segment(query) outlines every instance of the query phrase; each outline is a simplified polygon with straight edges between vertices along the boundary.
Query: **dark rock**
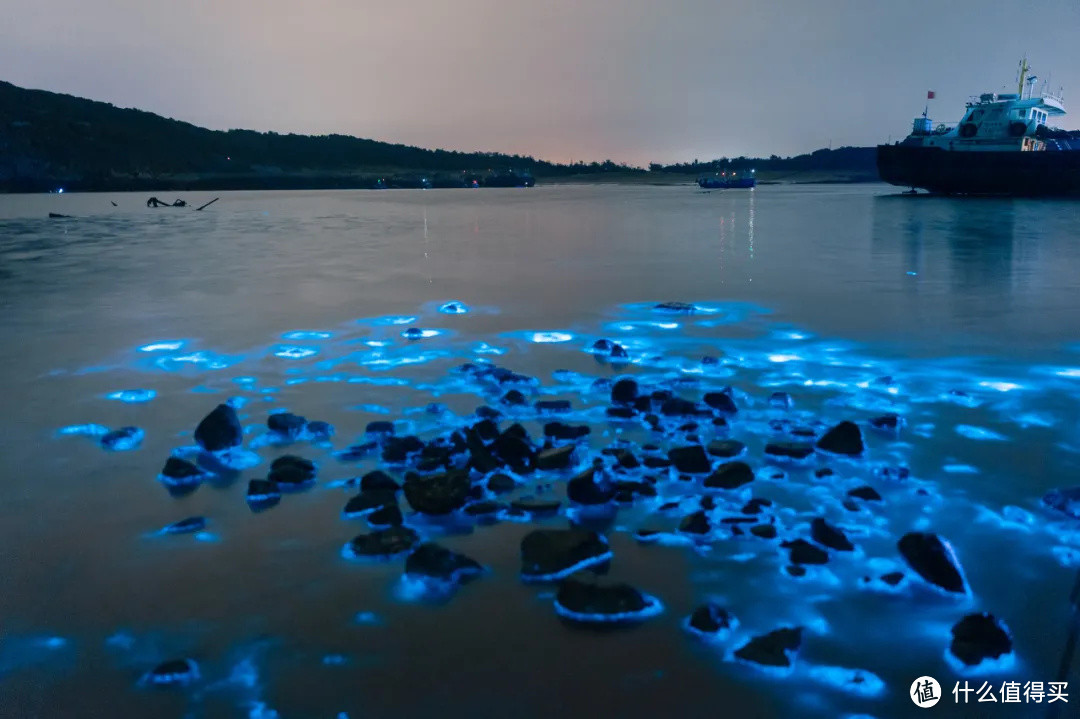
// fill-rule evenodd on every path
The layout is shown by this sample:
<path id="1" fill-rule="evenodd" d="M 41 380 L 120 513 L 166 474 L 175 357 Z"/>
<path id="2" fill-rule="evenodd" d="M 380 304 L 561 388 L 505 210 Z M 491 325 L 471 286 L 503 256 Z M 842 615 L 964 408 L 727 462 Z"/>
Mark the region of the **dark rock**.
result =
<path id="1" fill-rule="evenodd" d="M 365 433 L 370 436 L 377 437 L 386 437 L 394 435 L 395 431 L 393 421 L 378 420 L 369 422 L 366 426 Z"/>
<path id="2" fill-rule="evenodd" d="M 693 304 L 682 302 L 663 302 L 654 306 L 654 310 L 669 313 L 689 314 L 694 312 L 696 308 Z"/>
<path id="3" fill-rule="evenodd" d="M 611 560 L 611 553 L 605 537 L 595 532 L 579 529 L 563 529 L 557 530 L 545 529 L 531 531 L 521 542 L 522 576 L 525 580 L 550 581 L 567 576 L 575 571 Z"/>
<path id="4" fill-rule="evenodd" d="M 500 433 L 498 425 L 493 418 L 489 417 L 483 419 L 472 426 L 470 429 L 482 441 L 489 442 L 498 437 Z"/>
<path id="5" fill-rule="evenodd" d="M 525 441 L 529 441 L 529 437 L 528 432 L 523 425 L 519 423 L 515 423 L 502 432 L 501 436 L 510 437 Z"/>
<path id="6" fill-rule="evenodd" d="M 561 582 L 556 596 L 555 605 L 556 612 L 562 617 L 576 621 L 595 622 L 624 622 L 642 619 L 658 610 L 658 603 L 628 584 L 587 581 L 572 577 Z"/>
<path id="7" fill-rule="evenodd" d="M 893 433 L 897 432 L 903 427 L 904 421 L 898 414 L 891 413 L 872 418 L 868 421 L 872 427 L 877 430 Z"/>
<path id="8" fill-rule="evenodd" d="M 781 546 L 789 550 L 789 559 L 794 564 L 825 564 L 830 560 L 827 552 L 812 544 L 802 539 L 797 539 L 792 541 L 782 543 Z"/>
<path id="9" fill-rule="evenodd" d="M 612 358 L 623 359 L 628 358 L 628 353 L 626 349 L 622 345 L 618 343 L 614 343 L 611 349 L 610 355 Z"/>
<path id="10" fill-rule="evenodd" d="M 503 396 L 500 401 L 504 404 L 512 406 L 524 406 L 528 401 L 525 395 L 520 391 L 516 389 L 511 389 L 505 394 Z"/>
<path id="11" fill-rule="evenodd" d="M 375 531 L 371 533 L 359 535 L 346 544 L 342 554 L 347 558 L 376 557 L 389 557 L 409 551 L 420 542 L 420 537 L 415 531 L 407 527 L 398 526 Z"/>
<path id="12" fill-rule="evenodd" d="M 591 347 L 591 351 L 599 353 L 610 353 L 613 346 L 613 342 L 607 339 L 602 338 L 595 341 Z"/>
<path id="13" fill-rule="evenodd" d="M 811 538 L 820 545 L 839 551 L 854 551 L 854 546 L 846 536 L 843 531 L 827 522 L 824 518 L 815 518 L 811 524 Z"/>
<path id="14" fill-rule="evenodd" d="M 360 488 L 363 491 L 380 490 L 399 491 L 400 486 L 393 478 L 386 473 L 380 470 L 374 470 L 361 477 L 360 482 Z"/>
<path id="15" fill-rule="evenodd" d="M 732 629 L 737 624 L 731 614 L 721 606 L 712 601 L 696 608 L 687 620 L 687 626 L 699 634 L 708 635 L 715 635 L 723 631 Z"/>
<path id="16" fill-rule="evenodd" d="M 540 470 L 551 470 L 564 469 L 570 466 L 575 449 L 574 445 L 566 445 L 540 451 L 536 456 L 535 461 L 536 468 Z"/>
<path id="17" fill-rule="evenodd" d="M 709 414 L 709 412 L 701 408 L 694 402 L 678 397 L 672 397 L 663 401 L 661 406 L 660 413 L 665 416 L 670 417 L 704 416 Z"/>
<path id="18" fill-rule="evenodd" d="M 769 524 L 757 524 L 750 528 L 750 533 L 757 537 L 764 539 L 773 539 L 777 537 L 778 533 L 775 525 Z"/>
<path id="19" fill-rule="evenodd" d="M 779 459 L 800 460 L 806 459 L 813 453 L 814 449 L 813 445 L 795 442 L 770 442 L 765 448 L 765 454 Z"/>
<path id="20" fill-rule="evenodd" d="M 371 441 L 350 446 L 335 455 L 341 461 L 348 462 L 361 460 L 378 450 L 378 443 Z"/>
<path id="21" fill-rule="evenodd" d="M 735 652 L 736 658 L 764 666 L 777 667 L 788 667 L 793 664 L 794 656 L 801 645 L 802 627 L 777 629 L 765 635 L 752 638 L 748 643 Z"/>
<path id="22" fill-rule="evenodd" d="M 806 567 L 802 565 L 787 565 L 784 569 L 790 576 L 798 578 L 799 577 L 804 577 L 807 573 Z"/>
<path id="23" fill-rule="evenodd" d="M 316 467 L 312 461 L 293 455 L 285 455 L 273 460 L 267 479 L 275 483 L 283 490 L 294 490 L 306 487 L 313 483 L 316 475 Z"/>
<path id="24" fill-rule="evenodd" d="M 353 518 L 361 517 L 385 506 L 397 506 L 396 492 L 392 490 L 368 490 L 362 492 L 348 501 L 343 511 L 344 517 Z"/>
<path id="25" fill-rule="evenodd" d="M 491 476 L 487 482 L 487 489 L 496 494 L 500 494 L 512 491 L 517 487 L 516 481 L 506 474 L 498 473 Z"/>
<path id="26" fill-rule="evenodd" d="M 478 472 L 486 474 L 500 468 L 502 464 L 489 450 L 477 432 L 470 428 L 465 433 L 466 442 L 469 454 L 469 465 Z"/>
<path id="27" fill-rule="evenodd" d="M 820 451 L 835 454 L 856 457 L 861 456 L 865 451 L 862 435 L 858 425 L 850 421 L 843 421 L 830 429 L 817 441 L 816 448 Z"/>
<path id="28" fill-rule="evenodd" d="M 622 449 L 615 453 L 615 455 L 617 466 L 623 469 L 630 470 L 636 469 L 642 465 L 634 453 L 628 450 Z"/>
<path id="29" fill-rule="evenodd" d="M 383 448 L 382 457 L 385 462 L 399 464 L 407 462 L 410 456 L 418 453 L 423 450 L 424 444 L 418 437 L 410 435 L 405 437 L 387 436 L 384 441 Z"/>
<path id="30" fill-rule="evenodd" d="M 471 487 L 467 471 L 457 470 L 424 477 L 413 474 L 408 475 L 404 484 L 404 493 L 408 502 L 413 509 L 424 514 L 435 515 L 445 515 L 463 507 L 468 498 Z"/>
<path id="31" fill-rule="evenodd" d="M 790 394 L 778 391 L 771 394 L 768 400 L 769 405 L 774 408 L 789 409 L 794 406 L 794 401 Z"/>
<path id="32" fill-rule="evenodd" d="M 699 510 L 683 518 L 680 522 L 678 529 L 679 532 L 698 535 L 702 535 L 706 534 L 710 531 L 711 527 L 708 517 L 705 511 Z"/>
<path id="33" fill-rule="evenodd" d="M 653 497 L 657 496 L 657 491 L 653 485 L 646 482 L 619 481 L 612 483 L 617 492 L 627 492 L 636 496 Z"/>
<path id="34" fill-rule="evenodd" d="M 635 411 L 639 413 L 648 413 L 652 411 L 653 406 L 652 399 L 647 396 L 640 396 L 635 398 L 631 404 Z"/>
<path id="35" fill-rule="evenodd" d="M 714 496 L 705 496 L 700 499 L 699 506 L 704 510 L 710 511 L 716 508 L 716 502 Z"/>
<path id="36" fill-rule="evenodd" d="M 662 511 L 661 512 L 673 510 L 679 508 L 680 504 L 676 501 L 672 501 L 663 504 L 658 507 L 658 511 Z"/>
<path id="37" fill-rule="evenodd" d="M 466 505 L 464 509 L 465 514 L 472 516 L 482 516 L 491 515 L 496 513 L 506 506 L 497 502 L 484 500 Z"/>
<path id="38" fill-rule="evenodd" d="M 392 527 L 402 525 L 404 519 L 401 511 L 398 505 L 395 503 L 385 505 L 379 508 L 367 515 L 367 520 L 368 524 L 374 527 Z"/>
<path id="39" fill-rule="evenodd" d="M 773 504 L 770 500 L 762 498 L 751 498 L 740 510 L 743 514 L 754 515 L 761 513 L 763 508 L 771 506 Z"/>
<path id="40" fill-rule="evenodd" d="M 691 474 L 703 474 L 711 471 L 711 464 L 705 449 L 700 444 L 673 448 L 668 451 L 668 457 L 679 472 Z"/>
<path id="41" fill-rule="evenodd" d="M 643 459 L 643 463 L 646 468 L 653 469 L 663 469 L 671 466 L 672 464 L 671 460 L 665 457 L 653 456 L 647 456 Z"/>
<path id="42" fill-rule="evenodd" d="M 883 480 L 890 481 L 902 481 L 910 478 L 910 468 L 901 466 L 899 467 L 891 467 L 886 466 L 875 469 L 875 476 Z"/>
<path id="43" fill-rule="evenodd" d="M 734 489 L 745 485 L 753 481 L 755 477 L 753 469 L 743 461 L 733 461 L 722 464 L 710 475 L 704 479 L 704 486 L 709 488 Z"/>
<path id="44" fill-rule="evenodd" d="M 405 574 L 410 575 L 421 576 L 447 583 L 457 583 L 467 581 L 483 573 L 483 567 L 474 560 L 462 554 L 452 551 L 434 543 L 428 542 L 417 546 L 405 560 Z"/>
<path id="45" fill-rule="evenodd" d="M 596 482 L 595 477 L 595 469 L 591 468 L 568 480 L 566 488 L 567 498 L 572 502 L 585 505 L 596 505 L 608 503 L 614 498 L 615 488 L 609 482 Z"/>
<path id="46" fill-rule="evenodd" d="M 1080 486 L 1052 490 L 1043 496 L 1042 501 L 1047 507 L 1062 513 L 1074 519 L 1080 519 Z"/>
<path id="47" fill-rule="evenodd" d="M 729 439 L 725 440 L 711 440 L 707 446 L 707 450 L 710 455 L 722 458 L 734 458 L 742 455 L 746 450 L 746 444 L 736 440 Z"/>
<path id="48" fill-rule="evenodd" d="M 504 433 L 496 439 L 492 446 L 494 453 L 508 465 L 517 472 L 527 472 L 532 471 L 536 454 L 533 448 L 527 441 Z"/>
<path id="49" fill-rule="evenodd" d="M 305 428 L 305 433 L 310 440 L 317 441 L 326 441 L 333 437 L 335 431 L 332 425 L 324 421 L 309 421 Z"/>
<path id="50" fill-rule="evenodd" d="M 475 409 L 474 414 L 482 420 L 496 421 L 503 415 L 500 411 L 492 407 L 485 405 L 480 405 Z"/>
<path id="51" fill-rule="evenodd" d="M 568 400 L 539 400 L 534 405 L 536 411 L 542 413 L 565 413 L 571 411 L 571 402 Z"/>
<path id="52" fill-rule="evenodd" d="M 591 431 L 590 427 L 586 425 L 574 426 L 564 424 L 560 422 L 551 422 L 544 425 L 544 435 L 553 439 L 560 440 L 575 440 L 589 435 Z"/>
<path id="53" fill-rule="evenodd" d="M 950 647 L 951 654 L 968 666 L 976 666 L 985 660 L 996 659 L 1012 652 L 1012 638 L 1006 626 L 992 615 L 987 613 L 967 615 L 952 628 L 952 641 Z"/>
<path id="54" fill-rule="evenodd" d="M 898 541 L 898 548 L 908 565 L 926 581 L 951 593 L 966 594 L 968 590 L 959 564 L 949 543 L 933 533 L 913 532 L 905 535 Z"/>
<path id="55" fill-rule="evenodd" d="M 167 534 L 179 534 L 196 532 L 204 530 L 208 524 L 204 516 L 191 516 L 168 525 L 161 530 Z"/>
<path id="56" fill-rule="evenodd" d="M 196 465 L 189 461 L 175 457 L 169 457 L 158 476 L 158 480 L 170 487 L 192 487 L 199 484 L 205 476 L 204 472 Z"/>
<path id="57" fill-rule="evenodd" d="M 218 452 L 233 448 L 241 445 L 243 440 L 243 430 L 236 412 L 230 405 L 220 404 L 203 419 L 196 428 L 194 435 L 195 440 L 203 450 L 210 452 Z"/>
<path id="58" fill-rule="evenodd" d="M 296 438 L 304 429 L 308 422 L 305 417 L 288 412 L 270 414 L 267 420 L 267 426 L 270 431 L 292 438 Z"/>
<path id="59" fill-rule="evenodd" d="M 828 467 L 815 470 L 814 475 L 817 478 L 821 479 L 835 475 L 835 471 Z"/>
<path id="60" fill-rule="evenodd" d="M 423 330 L 419 328 L 414 327 L 410 327 L 402 332 L 402 337 L 411 340 L 418 340 L 423 338 Z"/>
<path id="61" fill-rule="evenodd" d="M 901 572 L 897 571 L 884 574 L 880 577 L 881 581 L 890 586 L 895 587 L 902 581 L 905 575 Z"/>
<path id="62" fill-rule="evenodd" d="M 605 409 L 605 414 L 608 418 L 624 420 L 629 420 L 635 418 L 636 414 L 636 409 L 629 407 L 617 406 L 619 407 L 609 407 Z"/>
<path id="63" fill-rule="evenodd" d="M 726 392 L 709 392 L 704 395 L 703 399 L 704 403 L 713 409 L 729 415 L 737 414 L 738 409 L 731 395 Z"/>
<path id="64" fill-rule="evenodd" d="M 848 496 L 867 501 L 882 501 L 882 497 L 873 487 L 867 486 L 861 486 L 847 492 Z"/>
<path id="65" fill-rule="evenodd" d="M 511 508 L 534 515 L 545 515 L 557 513 L 562 503 L 557 500 L 547 500 L 534 497 L 523 497 L 510 503 Z"/>
<path id="66" fill-rule="evenodd" d="M 145 434 L 143 430 L 137 427 L 131 426 L 125 426 L 107 433 L 99 439 L 99 443 L 104 449 L 112 451 L 123 451 L 133 449 L 140 444 Z"/>
<path id="67" fill-rule="evenodd" d="M 189 684 L 199 679 L 200 675 L 196 662 L 189 659 L 175 659 L 161 663 L 148 672 L 143 679 L 144 684 L 156 686 L 180 686 Z"/>

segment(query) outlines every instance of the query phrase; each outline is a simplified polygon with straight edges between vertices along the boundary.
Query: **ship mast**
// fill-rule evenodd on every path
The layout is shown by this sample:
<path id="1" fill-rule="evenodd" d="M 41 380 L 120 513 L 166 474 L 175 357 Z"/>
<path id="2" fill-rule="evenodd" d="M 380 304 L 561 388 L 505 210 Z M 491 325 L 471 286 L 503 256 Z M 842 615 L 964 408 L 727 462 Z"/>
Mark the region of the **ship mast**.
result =
<path id="1" fill-rule="evenodd" d="M 1023 97 L 1023 89 L 1027 73 L 1031 69 L 1027 63 L 1026 57 L 1025 55 L 1020 64 L 1018 83 L 1018 96 Z"/>

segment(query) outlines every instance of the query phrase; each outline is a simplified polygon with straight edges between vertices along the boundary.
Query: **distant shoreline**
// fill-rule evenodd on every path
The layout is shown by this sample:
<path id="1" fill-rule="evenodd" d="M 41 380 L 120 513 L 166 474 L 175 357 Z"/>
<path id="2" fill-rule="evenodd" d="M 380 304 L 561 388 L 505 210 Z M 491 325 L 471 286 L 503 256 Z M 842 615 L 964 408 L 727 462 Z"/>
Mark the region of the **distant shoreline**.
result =
<path id="1" fill-rule="evenodd" d="M 354 190 L 397 189 L 421 189 L 405 186 L 372 187 L 375 180 L 385 175 L 305 175 L 245 176 L 226 177 L 218 176 L 123 178 L 111 178 L 105 182 L 85 181 L 67 182 L 28 178 L 22 186 L 0 188 L 0 194 L 47 194 L 62 189 L 67 193 L 145 192 L 151 193 L 257 191 Z M 654 186 L 662 187 L 683 186 L 697 187 L 698 175 L 661 172 L 610 172 L 535 178 L 537 186 L 600 185 Z M 882 182 L 877 176 L 843 173 L 812 172 L 792 173 L 766 173 L 756 174 L 758 185 L 844 184 L 861 184 Z M 462 187 L 441 187 L 437 185 L 433 189 L 475 189 Z M 480 190 L 497 188 L 475 188 Z"/>

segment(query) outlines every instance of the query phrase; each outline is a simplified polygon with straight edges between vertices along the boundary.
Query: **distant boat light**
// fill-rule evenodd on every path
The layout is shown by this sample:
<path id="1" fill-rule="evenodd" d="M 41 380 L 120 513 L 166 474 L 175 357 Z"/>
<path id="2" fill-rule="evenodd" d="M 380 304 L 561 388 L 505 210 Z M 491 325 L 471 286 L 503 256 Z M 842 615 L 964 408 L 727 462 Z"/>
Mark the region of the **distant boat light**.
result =
<path id="1" fill-rule="evenodd" d="M 60 188 L 57 190 L 58 194 L 63 194 L 64 192 L 64 188 Z"/>

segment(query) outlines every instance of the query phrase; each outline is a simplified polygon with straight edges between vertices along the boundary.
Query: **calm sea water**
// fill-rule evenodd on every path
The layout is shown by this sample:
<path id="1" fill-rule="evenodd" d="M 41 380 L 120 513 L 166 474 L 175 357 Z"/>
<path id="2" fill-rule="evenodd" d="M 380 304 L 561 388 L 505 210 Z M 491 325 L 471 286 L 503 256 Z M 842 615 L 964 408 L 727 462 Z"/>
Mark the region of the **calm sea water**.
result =
<path id="1" fill-rule="evenodd" d="M 1039 508 L 1047 489 L 1078 484 L 1080 378 L 1080 204 L 1054 201 L 907 198 L 884 186 L 765 187 L 707 194 L 688 187 L 540 187 L 533 190 L 228 193 L 206 210 L 144 208 L 144 195 L 0 196 L 0 367 L 6 408 L 0 420 L 0 717 L 204 716 L 359 717 L 450 716 L 904 716 L 915 710 L 907 690 L 918 675 L 937 676 L 948 696 L 934 711 L 959 713 L 948 693 L 960 677 L 944 660 L 951 625 L 970 611 L 990 611 L 1007 623 L 1015 636 L 1016 664 L 972 683 L 1054 679 L 1069 614 L 1068 595 L 1080 553 L 1080 528 Z M 708 550 L 636 545 L 631 530 L 678 523 L 644 506 L 621 513 L 608 533 L 616 556 L 610 574 L 661 598 L 665 614 L 620 632 L 589 632 L 558 621 L 548 587 L 520 583 L 519 539 L 536 525 L 508 522 L 437 540 L 480 561 L 492 571 L 442 605 L 402 601 L 395 591 L 402 564 L 349 565 L 338 550 L 367 524 L 339 518 L 349 492 L 328 485 L 378 466 L 333 459 L 374 419 L 407 420 L 424 437 L 448 426 L 419 409 L 441 401 L 463 421 L 484 400 L 451 369 L 479 357 L 540 378 L 545 394 L 572 399 L 597 451 L 619 436 L 647 443 L 645 429 L 609 426 L 601 417 L 606 395 L 587 391 L 594 378 L 630 374 L 652 383 L 696 379 L 684 396 L 729 384 L 747 394 L 745 418 L 730 434 L 750 444 L 750 463 L 761 467 L 771 391 L 791 391 L 796 421 L 856 419 L 898 410 L 910 423 L 898 440 L 870 434 L 867 461 L 834 465 L 841 479 L 822 483 L 800 468 L 752 490 L 786 508 L 777 518 L 795 537 L 820 512 L 847 528 L 861 550 L 803 581 L 786 576 L 776 544 L 727 539 Z M 240 413 L 262 464 L 176 500 L 154 479 L 171 450 L 188 444 L 200 417 L 231 396 L 247 400 Z M 938 531 L 955 545 L 974 595 L 958 603 L 912 585 L 896 595 L 863 589 L 861 579 L 901 565 L 894 542 L 912 528 Z M 244 505 L 246 482 L 287 451 L 319 461 L 319 486 L 258 515 Z M 751 635 L 798 624 L 807 628 L 794 675 L 776 678 L 730 661 L 730 651 Z M 335 424 L 334 446 L 259 447 L 267 413 L 280 407 Z M 681 619 L 709 597 L 723 601 L 740 620 L 740 634 L 725 645 L 706 646 L 682 632 Z M 199 661 L 203 679 L 188 689 L 150 691 L 137 684 L 158 661 L 185 655 Z M 90 423 L 146 430 L 138 449 L 106 453 L 90 437 L 61 435 L 61 428 Z M 866 670 L 886 683 L 881 696 L 862 697 L 835 686 L 829 666 Z M 882 508 L 846 515 L 837 498 L 860 482 L 874 484 L 887 499 Z M 598 336 L 622 341 L 634 361 L 624 368 L 598 363 L 585 350 Z M 198 513 L 211 520 L 206 536 L 152 536 L 168 523 Z M 672 299 L 700 306 L 692 316 L 659 315 L 651 305 Z M 981 704 L 977 715 L 1034 716 L 1035 709 Z M 881 480 L 874 471 L 901 464 L 912 470 L 904 482 Z M 108 394 L 138 389 L 156 393 L 146 402 L 119 402 Z M 441 331 L 414 343 L 399 336 L 408 325 Z M 467 304 L 467 315 L 437 312 L 448 299 Z M 883 374 L 895 380 L 891 393 L 867 384 Z M 705 372 L 698 361 L 707 353 L 724 363 Z"/>

